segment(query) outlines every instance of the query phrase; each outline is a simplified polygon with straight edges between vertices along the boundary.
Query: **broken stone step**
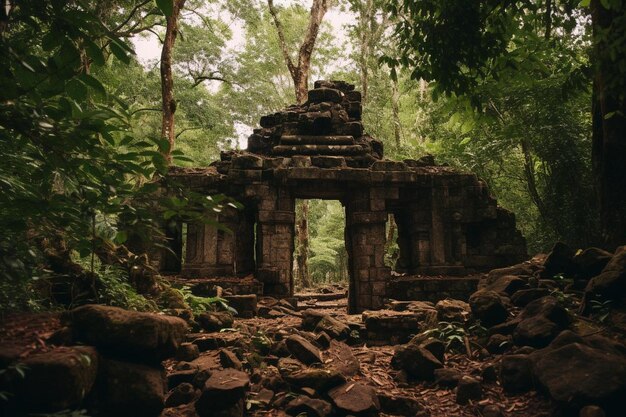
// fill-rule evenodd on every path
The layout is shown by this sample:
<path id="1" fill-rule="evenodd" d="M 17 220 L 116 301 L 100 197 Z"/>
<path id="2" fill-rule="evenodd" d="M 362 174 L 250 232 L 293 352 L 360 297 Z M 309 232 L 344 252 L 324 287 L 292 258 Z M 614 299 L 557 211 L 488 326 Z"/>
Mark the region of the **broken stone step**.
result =
<path id="1" fill-rule="evenodd" d="M 353 145 L 355 141 L 353 136 L 343 135 L 330 135 L 326 136 L 308 135 L 283 135 L 280 139 L 280 144 L 283 145 Z"/>
<path id="2" fill-rule="evenodd" d="M 278 145 L 273 148 L 272 153 L 275 155 L 361 155 L 366 153 L 365 149 L 359 145 L 293 145 L 289 146 L 285 145 Z"/>

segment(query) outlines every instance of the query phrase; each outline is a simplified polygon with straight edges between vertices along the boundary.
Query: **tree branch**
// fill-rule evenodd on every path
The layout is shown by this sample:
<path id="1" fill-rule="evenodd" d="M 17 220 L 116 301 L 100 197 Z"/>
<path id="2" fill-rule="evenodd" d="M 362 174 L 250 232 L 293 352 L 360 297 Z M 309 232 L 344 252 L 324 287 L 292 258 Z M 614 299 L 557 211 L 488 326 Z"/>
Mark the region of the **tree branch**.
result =
<path id="1" fill-rule="evenodd" d="M 282 24 L 279 19 L 278 15 L 273 3 L 273 0 L 268 0 L 268 7 L 271 15 L 272 15 L 275 26 L 276 26 L 280 45 L 281 51 L 286 62 L 291 75 L 295 78 L 296 74 L 296 68 L 293 62 L 289 53 L 286 41 Z"/>

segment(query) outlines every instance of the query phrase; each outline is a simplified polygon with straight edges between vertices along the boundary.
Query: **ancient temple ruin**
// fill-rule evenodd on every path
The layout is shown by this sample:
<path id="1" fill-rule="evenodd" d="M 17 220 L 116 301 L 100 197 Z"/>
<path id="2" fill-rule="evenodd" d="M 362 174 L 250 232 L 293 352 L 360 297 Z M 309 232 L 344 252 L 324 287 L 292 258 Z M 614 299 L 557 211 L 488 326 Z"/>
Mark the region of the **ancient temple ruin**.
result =
<path id="1" fill-rule="evenodd" d="M 352 85 L 337 81 L 318 81 L 309 93 L 307 102 L 261 118 L 260 125 L 249 138 L 247 150 L 223 152 L 220 160 L 208 167 L 171 169 L 170 176 L 191 189 L 207 195 L 222 193 L 243 203 L 244 209 L 228 208 L 217 216 L 217 220 L 234 232 L 230 233 L 205 224 L 188 224 L 186 228 L 186 249 L 183 255 L 181 229 L 170 235 L 173 252 L 184 259 L 183 265 L 172 255 L 165 255 L 161 270 L 190 278 L 230 277 L 234 280 L 251 274 L 258 283 L 256 292 L 277 297 L 287 297 L 293 294 L 293 268 L 295 199 L 335 199 L 342 203 L 346 212 L 345 243 L 349 258 L 349 310 L 353 312 L 381 308 L 393 273 L 384 261 L 387 219 L 392 214 L 398 227 L 399 258 L 395 272 L 413 275 L 463 274 L 477 270 L 485 270 L 518 262 L 526 256 L 525 240 L 516 228 L 513 214 L 497 206 L 495 199 L 490 196 L 486 184 L 473 174 L 460 172 L 450 167 L 436 165 L 430 156 L 416 160 L 394 161 L 383 159 L 383 143 L 365 134 L 361 118 L 361 94 Z"/>

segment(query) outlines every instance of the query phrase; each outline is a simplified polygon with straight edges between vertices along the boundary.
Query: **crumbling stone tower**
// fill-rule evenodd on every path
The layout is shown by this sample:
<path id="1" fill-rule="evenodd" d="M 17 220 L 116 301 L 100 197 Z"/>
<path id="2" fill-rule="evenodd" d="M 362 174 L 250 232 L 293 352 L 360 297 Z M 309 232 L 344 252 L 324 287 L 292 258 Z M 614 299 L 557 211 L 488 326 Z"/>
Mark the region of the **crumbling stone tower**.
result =
<path id="1" fill-rule="evenodd" d="M 348 308 L 352 312 L 381 308 L 392 273 L 384 263 L 385 227 L 389 214 L 393 215 L 398 227 L 399 258 L 396 271 L 411 274 L 463 274 L 469 271 L 494 268 L 517 262 L 526 257 L 525 240 L 516 229 L 514 215 L 498 206 L 484 183 L 473 174 L 460 172 L 449 167 L 435 165 L 431 157 L 400 162 L 383 159 L 383 143 L 365 134 L 361 119 L 361 94 L 352 85 L 339 81 L 318 81 L 309 93 L 307 102 L 261 118 L 260 125 L 249 138 L 247 151 L 223 152 L 220 160 L 205 168 L 173 168 L 169 175 L 191 188 L 208 195 L 223 193 L 243 203 L 244 210 L 229 209 L 217 216 L 217 220 L 232 230 L 232 234 L 204 224 L 187 224 L 186 254 L 180 253 L 182 236 L 170 233 L 172 246 L 184 259 L 181 271 L 176 270 L 178 263 L 169 254 L 163 257 L 162 270 L 188 277 L 240 277 L 253 274 L 262 286 L 263 294 L 280 297 L 293 295 L 293 266 L 295 205 L 296 198 L 338 199 L 346 209 L 345 243 L 349 258 L 350 291 Z"/>

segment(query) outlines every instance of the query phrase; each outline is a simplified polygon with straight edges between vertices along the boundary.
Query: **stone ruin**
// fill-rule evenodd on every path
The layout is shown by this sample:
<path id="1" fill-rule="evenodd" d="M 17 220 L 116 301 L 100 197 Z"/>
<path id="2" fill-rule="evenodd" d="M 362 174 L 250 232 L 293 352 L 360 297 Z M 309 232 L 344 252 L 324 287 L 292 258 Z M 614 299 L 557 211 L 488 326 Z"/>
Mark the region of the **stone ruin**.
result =
<path id="1" fill-rule="evenodd" d="M 345 208 L 345 244 L 349 258 L 349 313 L 382 308 L 385 298 L 419 285 L 426 275 L 458 275 L 510 265 L 526 258 L 525 240 L 516 228 L 514 215 L 497 205 L 484 182 L 471 173 L 464 173 L 450 167 L 436 165 L 430 155 L 417 160 L 395 161 L 384 159 L 382 142 L 366 134 L 361 119 L 361 95 L 352 85 L 339 81 L 318 81 L 309 93 L 307 102 L 261 118 L 260 125 L 248 139 L 248 150 L 223 152 L 220 160 L 208 167 L 171 169 L 169 176 L 185 187 L 207 195 L 224 194 L 243 204 L 243 209 L 226 208 L 214 218 L 233 232 L 224 231 L 208 224 L 187 224 L 186 247 L 182 254 L 182 227 L 168 228 L 167 233 L 173 254 L 166 252 L 160 262 L 161 272 L 235 288 L 245 279 L 249 285 L 243 290 L 280 298 L 292 297 L 294 286 L 293 274 L 295 199 L 338 199 Z M 387 220 L 392 215 L 398 227 L 399 257 L 394 275 L 384 260 Z M 402 285 L 394 290 L 393 284 L 399 274 L 404 276 Z"/>

